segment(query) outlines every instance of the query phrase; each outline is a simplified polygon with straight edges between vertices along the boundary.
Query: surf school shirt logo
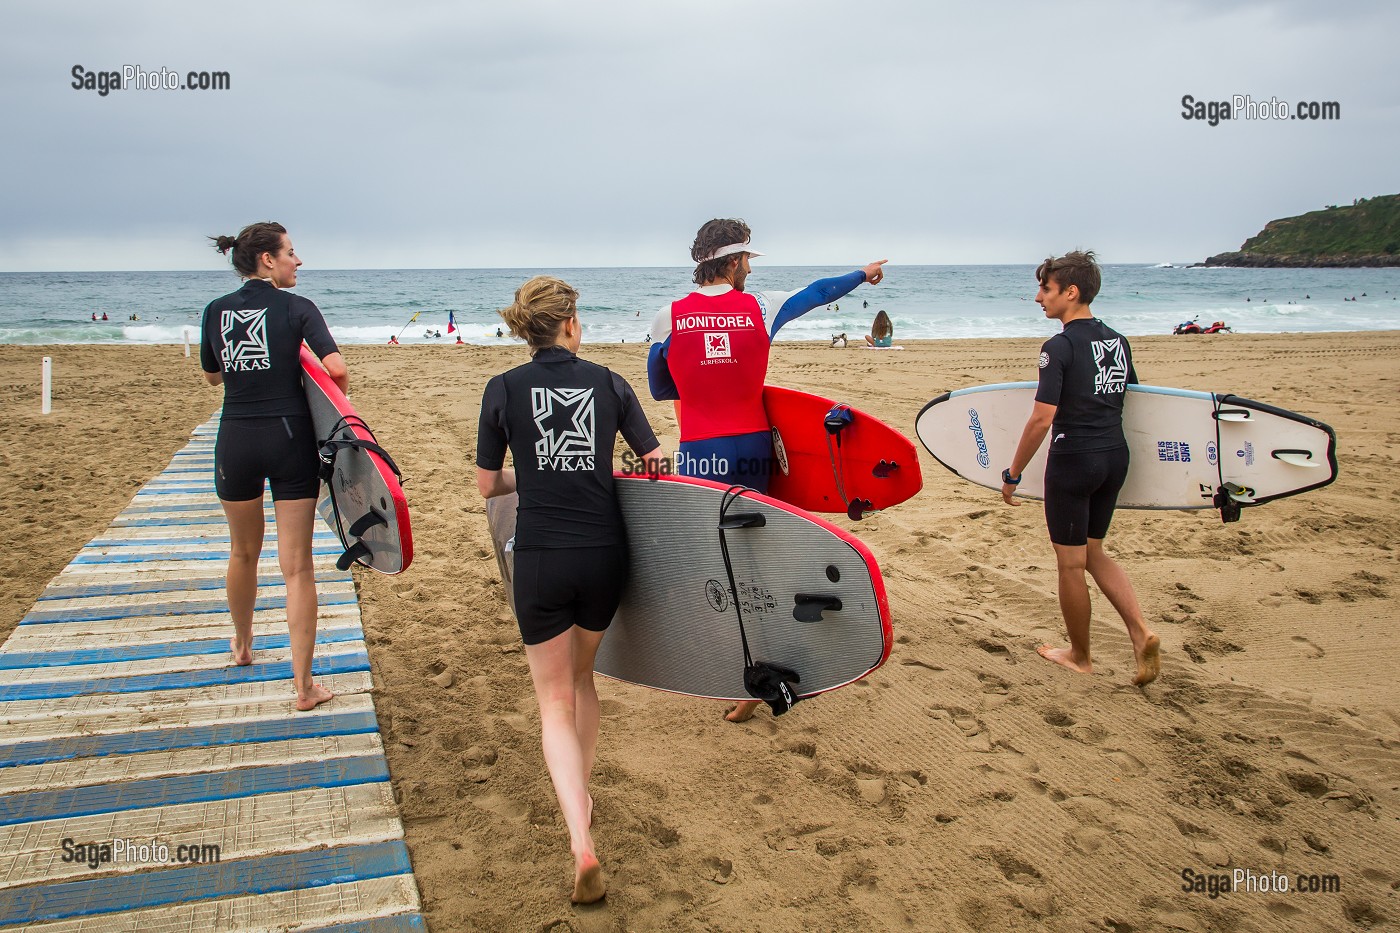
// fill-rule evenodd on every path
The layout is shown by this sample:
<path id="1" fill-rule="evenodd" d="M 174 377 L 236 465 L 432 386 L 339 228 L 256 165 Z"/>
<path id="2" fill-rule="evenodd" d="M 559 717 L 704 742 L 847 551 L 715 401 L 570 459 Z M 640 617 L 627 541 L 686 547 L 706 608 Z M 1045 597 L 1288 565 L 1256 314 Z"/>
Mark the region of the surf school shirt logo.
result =
<path id="1" fill-rule="evenodd" d="M 1090 342 L 1096 367 L 1095 382 L 1095 394 L 1122 393 L 1126 391 L 1126 382 L 1128 371 L 1128 364 L 1126 350 L 1120 337 L 1107 340 Z"/>
<path id="2" fill-rule="evenodd" d="M 531 404 L 533 420 L 540 433 L 535 449 L 538 469 L 560 471 L 592 471 L 595 467 L 595 409 L 593 389 L 545 388 L 531 388 Z"/>
<path id="3" fill-rule="evenodd" d="M 728 332 L 704 332 L 704 338 L 705 354 L 707 359 L 724 358 L 731 358 L 730 336 Z"/>
<path id="4" fill-rule="evenodd" d="M 268 347 L 266 324 L 266 308 L 245 310 L 225 309 L 220 312 L 221 335 L 223 343 L 221 355 L 224 372 L 265 370 L 272 368 Z"/>

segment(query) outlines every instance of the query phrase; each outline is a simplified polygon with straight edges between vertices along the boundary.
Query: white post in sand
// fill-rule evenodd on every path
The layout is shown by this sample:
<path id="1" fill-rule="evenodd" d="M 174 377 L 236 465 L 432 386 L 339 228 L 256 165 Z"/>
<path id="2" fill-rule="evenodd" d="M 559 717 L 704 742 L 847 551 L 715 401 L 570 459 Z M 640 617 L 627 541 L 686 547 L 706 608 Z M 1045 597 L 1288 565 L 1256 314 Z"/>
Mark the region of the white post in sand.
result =
<path id="1" fill-rule="evenodd" d="M 190 330 L 187 326 L 183 328 L 183 334 L 184 354 L 185 358 L 190 358 Z"/>
<path id="2" fill-rule="evenodd" d="M 45 415 L 50 414 L 52 409 L 51 399 L 52 366 L 51 357 L 42 357 L 41 413 Z"/>

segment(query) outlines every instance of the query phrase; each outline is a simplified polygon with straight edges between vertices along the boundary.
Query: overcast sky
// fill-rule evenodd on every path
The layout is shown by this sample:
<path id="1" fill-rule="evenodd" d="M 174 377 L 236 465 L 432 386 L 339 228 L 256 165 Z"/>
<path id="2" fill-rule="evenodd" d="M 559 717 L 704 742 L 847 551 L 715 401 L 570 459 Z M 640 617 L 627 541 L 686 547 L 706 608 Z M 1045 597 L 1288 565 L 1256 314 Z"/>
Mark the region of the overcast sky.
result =
<path id="1" fill-rule="evenodd" d="M 6 3 L 0 72 L 6 142 L 0 148 L 0 270 L 224 269 L 202 238 L 267 218 L 287 224 L 306 263 L 321 268 L 685 265 L 696 227 L 714 215 L 746 218 L 771 264 L 1028 262 L 1078 246 L 1095 247 L 1106 262 L 1194 261 L 1237 246 L 1270 219 L 1400 189 L 1400 82 L 1393 77 L 1400 8 L 1396 3 L 1106 2 L 1056 6 L 1032 0 L 960 5 L 914 0 L 768 0 L 535 2 L 53 3 Z M 1340 121 L 1199 122 L 1182 119 L 1181 97 L 1338 101 Z M 230 91 L 74 90 L 74 65 L 90 71 L 228 71 Z"/>

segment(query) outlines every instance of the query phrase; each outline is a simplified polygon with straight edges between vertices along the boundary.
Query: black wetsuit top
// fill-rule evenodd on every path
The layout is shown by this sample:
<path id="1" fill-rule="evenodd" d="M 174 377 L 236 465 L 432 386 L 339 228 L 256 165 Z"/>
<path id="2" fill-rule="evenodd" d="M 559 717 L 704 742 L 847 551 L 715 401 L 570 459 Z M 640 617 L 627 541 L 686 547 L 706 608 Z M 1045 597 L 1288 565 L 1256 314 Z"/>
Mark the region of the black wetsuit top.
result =
<path id="1" fill-rule="evenodd" d="M 237 291 L 211 302 L 202 314 L 201 365 L 205 372 L 223 372 L 224 394 L 223 419 L 283 416 L 309 417 L 310 412 L 303 389 L 300 350 L 303 339 L 319 359 L 339 350 L 314 302 L 289 293 L 264 280 L 254 278 Z"/>
<path id="2" fill-rule="evenodd" d="M 1127 384 L 1138 382 L 1127 340 L 1094 317 L 1070 321 L 1060 333 L 1043 343 L 1039 362 L 1040 372 L 1035 401 L 1057 406 L 1051 433 L 1050 455 L 1109 450 L 1127 446 L 1121 423 Z"/>
<path id="3" fill-rule="evenodd" d="M 612 464 L 615 439 L 619 431 L 638 455 L 654 450 L 658 442 L 629 383 L 606 368 L 581 359 L 560 346 L 538 350 L 532 361 L 489 380 L 483 395 L 477 446 L 477 467 L 488 470 L 501 470 L 508 447 L 515 464 L 519 501 L 515 549 L 596 547 L 627 542 L 614 490 Z"/>

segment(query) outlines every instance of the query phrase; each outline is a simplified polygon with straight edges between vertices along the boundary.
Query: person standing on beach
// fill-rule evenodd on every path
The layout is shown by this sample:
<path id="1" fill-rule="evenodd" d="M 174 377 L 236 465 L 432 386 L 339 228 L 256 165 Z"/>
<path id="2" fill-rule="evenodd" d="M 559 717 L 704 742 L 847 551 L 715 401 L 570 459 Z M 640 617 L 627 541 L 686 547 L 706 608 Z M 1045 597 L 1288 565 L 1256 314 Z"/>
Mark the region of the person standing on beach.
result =
<path id="1" fill-rule="evenodd" d="M 305 340 L 342 391 L 348 391 L 348 370 L 318 308 L 310 300 L 284 291 L 296 285 L 299 260 L 283 225 L 264 221 L 247 226 L 235 237 L 210 237 L 221 254 L 232 252 L 232 267 L 247 281 L 240 289 L 209 304 L 203 312 L 200 356 L 206 382 L 224 387 L 224 401 L 215 450 L 215 487 L 230 528 L 230 551 L 225 587 L 235 633 L 229 644 L 235 665 L 252 664 L 253 617 L 264 534 L 263 483 L 270 484 L 275 513 L 278 561 L 286 585 L 286 608 L 297 710 L 310 710 L 333 697 L 331 691 L 311 679 L 318 606 L 313 564 L 312 541 L 320 483 L 316 438 L 302 384 L 301 345 Z"/>
<path id="2" fill-rule="evenodd" d="M 1010 465 L 1003 472 L 1002 498 L 1010 505 L 1021 505 L 1013 496 L 1024 470 L 1050 431 L 1052 436 L 1045 474 L 1045 517 L 1057 559 L 1059 601 L 1070 644 L 1068 648 L 1044 645 L 1037 649 L 1041 656 L 1074 672 L 1092 673 L 1090 649 L 1091 602 L 1085 576 L 1086 570 L 1123 620 L 1132 643 L 1137 669 L 1133 682 L 1141 686 L 1156 679 L 1160 668 L 1160 640 L 1146 625 L 1132 584 L 1122 567 L 1105 553 L 1103 545 L 1129 465 L 1129 452 L 1121 423 L 1127 385 L 1138 382 L 1128 341 L 1091 314 L 1090 305 L 1100 290 L 1101 274 L 1092 251 L 1077 251 L 1044 261 L 1035 272 L 1039 287 L 1036 298 L 1047 318 L 1059 321 L 1063 331 L 1043 344 L 1039 358 L 1039 380 L 1034 406 Z"/>
<path id="3" fill-rule="evenodd" d="M 500 312 L 512 335 L 528 342 L 532 360 L 488 381 L 482 399 L 476 458 L 478 487 L 484 499 L 519 492 L 513 580 L 514 606 L 540 711 L 544 758 L 568 829 L 575 866 L 572 902 L 589 904 L 605 896 L 606 887 L 591 835 L 592 801 L 588 788 L 596 751 L 600 714 L 593 674 L 595 654 L 621 600 L 628 569 L 627 539 L 612 475 L 614 443 L 619 432 L 648 466 L 659 470 L 660 451 L 654 434 L 630 385 L 621 376 L 576 356 L 582 339 L 576 290 L 557 278 L 537 275 L 516 290 L 514 303 Z M 513 455 L 514 470 L 503 469 L 507 450 Z"/>
<path id="4" fill-rule="evenodd" d="M 768 491 L 773 458 L 769 425 L 762 398 L 772 340 L 784 325 L 813 309 L 832 303 L 864 282 L 877 285 L 884 277 L 883 259 L 841 276 L 817 281 L 795 292 L 744 292 L 752 256 L 764 255 L 750 248 L 750 227 L 739 219 L 714 219 L 700 227 L 690 252 L 697 265 L 692 280 L 701 287 L 686 297 L 662 308 L 654 319 L 647 367 L 649 387 L 654 400 L 674 400 L 681 434 L 675 473 Z M 743 722 L 752 716 L 760 701 L 743 701 L 725 715 L 730 722 Z"/>

